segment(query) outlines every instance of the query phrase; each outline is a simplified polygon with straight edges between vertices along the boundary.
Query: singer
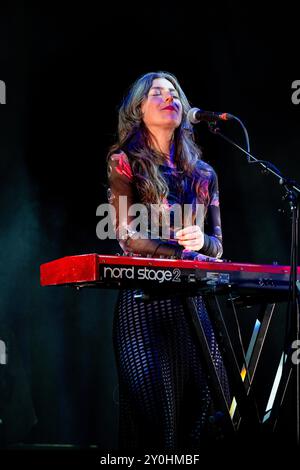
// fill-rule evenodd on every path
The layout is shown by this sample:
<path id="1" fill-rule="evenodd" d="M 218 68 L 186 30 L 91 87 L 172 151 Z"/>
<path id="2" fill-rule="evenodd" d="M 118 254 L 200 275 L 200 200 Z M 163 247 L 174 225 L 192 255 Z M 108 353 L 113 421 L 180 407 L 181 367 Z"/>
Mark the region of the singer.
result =
<path id="1" fill-rule="evenodd" d="M 204 255 L 219 259 L 222 255 L 222 237 L 217 177 L 214 169 L 201 159 L 201 153 L 194 141 L 192 126 L 187 117 L 191 107 L 175 76 L 166 72 L 144 74 L 134 83 L 119 109 L 118 140 L 111 148 L 108 155 L 108 198 L 117 215 L 115 226 L 116 235 L 125 254 L 131 254 L 155 257 L 173 257 L 185 259 L 202 259 Z M 183 311 L 182 299 L 176 296 L 147 302 L 136 302 L 132 290 L 122 290 L 119 294 L 114 317 L 113 334 L 114 347 L 119 379 L 119 449 L 129 451 L 162 450 L 166 451 L 183 450 L 201 450 L 206 443 L 219 437 L 209 418 L 214 409 L 209 386 L 202 367 L 198 346 Z M 195 224 L 196 214 L 192 214 L 192 224 L 182 227 L 172 226 L 169 240 L 159 236 L 138 238 L 130 227 L 131 218 L 130 211 L 120 214 L 118 206 L 121 196 L 127 196 L 128 204 L 143 203 L 150 209 L 155 204 L 162 208 L 158 218 L 175 204 L 203 204 L 205 209 L 205 233 Z M 230 399 L 227 377 L 203 299 L 199 296 L 194 298 L 198 311 L 225 394 Z M 128 231 L 124 238 L 124 227 Z"/>

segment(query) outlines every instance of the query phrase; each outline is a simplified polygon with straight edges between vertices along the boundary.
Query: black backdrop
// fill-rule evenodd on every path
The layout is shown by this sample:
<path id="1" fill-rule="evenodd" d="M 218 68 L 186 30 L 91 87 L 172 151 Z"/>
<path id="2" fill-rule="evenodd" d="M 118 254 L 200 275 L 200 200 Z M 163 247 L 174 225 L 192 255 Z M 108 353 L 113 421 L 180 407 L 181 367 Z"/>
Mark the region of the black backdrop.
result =
<path id="1" fill-rule="evenodd" d="M 105 448 L 114 448 L 116 441 L 117 417 L 117 380 L 111 341 L 111 322 L 116 293 L 103 290 L 75 291 L 63 288 L 40 288 L 39 283 L 39 264 L 62 256 L 85 253 L 116 253 L 119 249 L 115 242 L 99 241 L 96 236 L 96 207 L 106 201 L 105 182 L 105 159 L 108 147 L 114 142 L 117 120 L 117 107 L 127 88 L 138 76 L 149 71 L 168 70 L 177 76 L 192 105 L 207 109 L 232 112 L 243 120 L 249 130 L 253 154 L 271 161 L 290 177 L 300 180 L 299 147 L 299 126 L 300 106 L 292 104 L 292 82 L 297 79 L 297 20 L 292 7 L 273 7 L 264 12 L 226 0 L 221 5 L 204 3 L 198 5 L 140 4 L 132 2 L 104 5 L 97 1 L 82 4 L 46 2 L 38 4 L 6 2 L 1 3 L 0 30 L 0 79 L 6 82 L 7 104 L 0 107 L 1 223 L 0 315 L 2 327 L 13 333 L 27 378 L 37 422 L 28 433 L 10 439 L 33 443 L 66 444 L 99 444 Z M 289 264 L 290 216 L 288 206 L 281 199 L 283 192 L 273 177 L 263 175 L 256 165 L 249 166 L 244 156 L 208 131 L 202 122 L 197 128 L 197 138 L 204 151 L 204 158 L 214 166 L 219 176 L 225 258 L 236 261 Z M 261 393 L 272 376 L 270 372 L 280 353 L 284 315 L 282 310 L 272 324 L 265 364 L 262 372 Z M 223 123 L 222 130 L 243 145 L 242 129 L 235 123 Z M 252 316 L 251 312 L 241 318 L 243 334 L 248 337 Z"/>

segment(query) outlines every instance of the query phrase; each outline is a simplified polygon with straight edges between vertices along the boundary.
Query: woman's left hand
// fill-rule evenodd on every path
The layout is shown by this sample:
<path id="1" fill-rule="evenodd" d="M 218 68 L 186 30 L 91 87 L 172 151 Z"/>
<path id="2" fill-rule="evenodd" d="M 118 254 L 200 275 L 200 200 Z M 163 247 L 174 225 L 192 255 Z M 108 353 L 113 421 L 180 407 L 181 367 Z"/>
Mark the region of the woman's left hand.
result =
<path id="1" fill-rule="evenodd" d="M 192 226 L 188 226 L 183 229 L 177 231 L 175 235 L 177 240 L 180 245 L 184 246 L 184 248 L 189 250 L 196 251 L 200 250 L 203 246 L 204 242 L 204 233 L 198 225 L 194 225 Z"/>

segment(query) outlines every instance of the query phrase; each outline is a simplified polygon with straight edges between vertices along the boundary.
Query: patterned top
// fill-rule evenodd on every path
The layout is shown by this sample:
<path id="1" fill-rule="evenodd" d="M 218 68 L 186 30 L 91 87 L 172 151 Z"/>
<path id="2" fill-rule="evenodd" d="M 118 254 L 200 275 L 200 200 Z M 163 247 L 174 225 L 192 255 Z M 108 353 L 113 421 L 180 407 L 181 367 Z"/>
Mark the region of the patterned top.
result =
<path id="1" fill-rule="evenodd" d="M 143 256 L 192 259 L 200 253 L 209 257 L 220 258 L 223 254 L 221 224 L 217 175 L 211 166 L 200 159 L 197 164 L 201 178 L 201 193 L 205 219 L 204 230 L 204 246 L 197 252 L 186 250 L 174 240 L 174 231 L 183 227 L 174 225 L 174 220 L 170 217 L 171 225 L 170 237 L 165 238 L 159 234 L 155 237 L 151 236 L 140 237 L 132 227 L 133 216 L 126 210 L 120 210 L 120 196 L 126 196 L 127 210 L 133 204 L 141 202 L 135 183 L 135 179 L 127 155 L 123 152 L 111 155 L 108 164 L 108 178 L 109 184 L 108 199 L 115 209 L 115 216 L 114 225 L 117 238 L 122 248 L 126 254 L 132 253 Z M 182 207 L 187 204 L 195 208 L 196 201 L 193 178 L 183 174 L 176 169 L 165 165 L 160 165 L 160 170 L 168 185 L 169 191 L 168 197 L 162 203 L 165 209 L 170 210 L 176 204 Z M 195 224 L 195 210 L 191 216 L 194 223 L 185 224 L 190 225 Z"/>

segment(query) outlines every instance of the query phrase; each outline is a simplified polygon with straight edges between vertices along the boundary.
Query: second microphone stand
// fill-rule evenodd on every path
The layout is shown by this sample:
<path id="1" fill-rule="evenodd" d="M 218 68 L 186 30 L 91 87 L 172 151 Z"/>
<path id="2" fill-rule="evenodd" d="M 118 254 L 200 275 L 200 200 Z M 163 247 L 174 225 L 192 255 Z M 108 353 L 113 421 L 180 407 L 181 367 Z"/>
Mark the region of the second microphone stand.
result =
<path id="1" fill-rule="evenodd" d="M 287 199 L 290 205 L 292 215 L 291 238 L 291 254 L 290 285 L 288 303 L 288 313 L 290 325 L 286 343 L 284 346 L 284 363 L 277 393 L 269 420 L 273 430 L 275 429 L 288 386 L 294 371 L 296 383 L 296 438 L 298 446 L 300 442 L 300 379 L 299 366 L 300 361 L 295 352 L 295 348 L 300 348 L 300 339 L 299 296 L 300 286 L 298 282 L 298 264 L 299 242 L 299 205 L 300 185 L 294 180 L 283 176 L 281 172 L 270 162 L 259 159 L 252 155 L 249 150 L 249 140 L 247 131 L 244 125 L 240 119 L 230 114 L 230 116 L 238 121 L 242 126 L 246 136 L 248 151 L 220 132 L 216 122 L 209 122 L 209 130 L 231 144 L 245 154 L 246 154 L 248 163 L 252 164 L 255 163 L 262 167 L 266 172 L 271 174 L 276 177 L 279 183 L 285 190 L 285 199 Z"/>

